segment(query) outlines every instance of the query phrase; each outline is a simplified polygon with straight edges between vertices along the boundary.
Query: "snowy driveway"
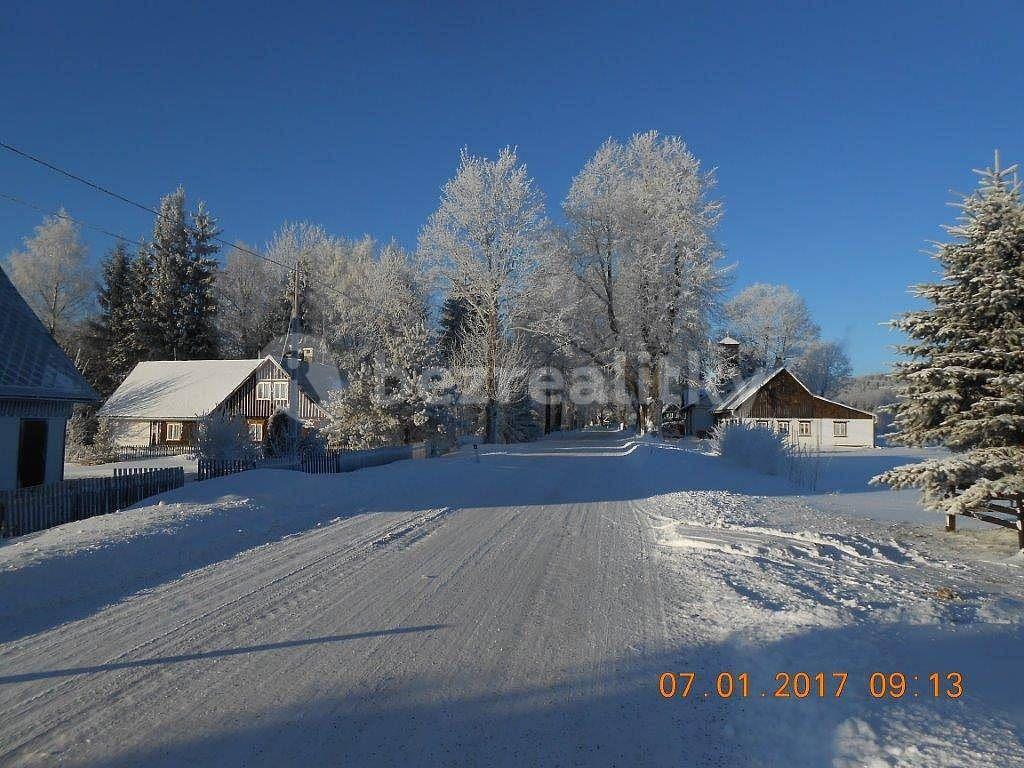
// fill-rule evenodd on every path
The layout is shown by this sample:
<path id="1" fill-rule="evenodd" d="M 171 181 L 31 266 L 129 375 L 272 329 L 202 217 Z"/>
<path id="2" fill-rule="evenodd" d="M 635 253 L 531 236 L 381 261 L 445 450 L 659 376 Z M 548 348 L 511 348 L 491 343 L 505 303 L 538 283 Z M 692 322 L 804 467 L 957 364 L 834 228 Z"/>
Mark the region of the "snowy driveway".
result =
<path id="1" fill-rule="evenodd" d="M 266 471 L 194 485 L 165 496 L 165 504 L 63 527 L 0 549 L 0 595 L 11 595 L 0 650 L 0 765 L 808 765 L 1024 765 L 1024 713 L 1018 694 L 1024 679 L 1020 560 L 986 562 L 943 554 L 940 544 L 911 529 L 830 516 L 804 507 L 773 479 L 746 474 L 698 453 L 633 443 L 614 435 L 594 435 L 569 442 L 545 442 L 423 462 L 403 462 L 342 477 Z M 957 700 L 918 697 L 872 700 L 867 681 L 874 670 L 921 675 L 958 671 L 966 676 L 966 694 Z M 847 672 L 848 688 L 841 698 L 774 699 L 776 672 Z M 696 672 L 692 696 L 664 700 L 657 687 L 662 672 Z M 750 697 L 724 700 L 712 692 L 718 672 L 749 673 Z"/>

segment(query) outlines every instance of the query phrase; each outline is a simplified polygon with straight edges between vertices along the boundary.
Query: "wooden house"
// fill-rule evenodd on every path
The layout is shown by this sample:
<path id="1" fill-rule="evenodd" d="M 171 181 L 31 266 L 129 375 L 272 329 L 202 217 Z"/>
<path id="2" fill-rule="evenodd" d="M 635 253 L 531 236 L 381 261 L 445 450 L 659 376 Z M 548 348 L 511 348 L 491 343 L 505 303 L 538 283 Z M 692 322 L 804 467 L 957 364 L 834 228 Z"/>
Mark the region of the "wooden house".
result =
<path id="1" fill-rule="evenodd" d="M 704 390 L 690 392 L 684 408 L 684 430 L 687 434 L 704 435 L 716 425 L 729 420 L 739 420 L 783 434 L 794 444 L 814 450 L 824 450 L 874 446 L 874 414 L 814 394 L 780 361 L 773 369 L 760 371 L 748 378 L 737 382 L 719 399 Z M 734 362 L 739 360 L 739 342 L 726 336 L 720 343 L 723 357 Z"/>
<path id="2" fill-rule="evenodd" d="M 784 365 L 774 370 L 755 375 L 738 387 L 721 403 L 710 411 L 716 425 L 731 418 L 784 434 L 794 444 L 814 450 L 874 446 L 874 416 L 870 413 L 814 394 Z"/>
<path id="3" fill-rule="evenodd" d="M 253 441 L 264 440 L 268 420 L 278 411 L 283 411 L 307 428 L 320 426 L 328 419 L 324 404 L 330 392 L 343 386 L 338 367 L 305 359 L 289 350 L 283 355 L 267 355 L 261 358 L 241 360 L 160 361 L 139 363 L 103 406 L 97 415 L 110 419 L 115 428 L 115 440 L 119 446 L 187 446 L 193 443 L 198 421 L 205 415 L 220 412 L 245 417 Z"/>
<path id="4" fill-rule="evenodd" d="M 100 398 L 79 373 L 4 273 L 0 269 L 0 337 L 4 342 L 0 357 L 0 491 L 58 482 L 63 479 L 66 425 L 75 403 L 97 402 Z"/>

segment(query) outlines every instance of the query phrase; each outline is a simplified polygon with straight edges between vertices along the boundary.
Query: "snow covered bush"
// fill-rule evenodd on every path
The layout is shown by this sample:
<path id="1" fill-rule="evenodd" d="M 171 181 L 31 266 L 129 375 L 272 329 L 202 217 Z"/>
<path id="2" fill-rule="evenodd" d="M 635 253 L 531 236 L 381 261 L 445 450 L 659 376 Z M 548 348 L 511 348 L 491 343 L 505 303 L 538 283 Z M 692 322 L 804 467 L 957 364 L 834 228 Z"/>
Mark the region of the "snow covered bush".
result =
<path id="1" fill-rule="evenodd" d="M 792 447 L 784 436 L 769 429 L 761 428 L 742 422 L 731 422 L 717 426 L 713 432 L 712 440 L 716 449 L 721 457 L 739 465 L 770 475 L 785 475 L 789 466 Z"/>
<path id="2" fill-rule="evenodd" d="M 95 409 L 87 406 L 75 406 L 73 414 L 67 425 L 65 442 L 66 446 L 66 459 L 71 462 L 82 463 L 90 463 L 92 447 L 96 431 L 98 430 L 98 422 L 95 415 Z"/>
<path id="3" fill-rule="evenodd" d="M 785 477 L 798 486 L 813 490 L 816 486 L 820 472 L 821 457 L 818 453 L 791 443 L 784 435 L 773 430 L 743 422 L 731 422 L 717 426 L 712 433 L 712 443 L 721 457 L 734 463 L 765 474 Z"/>
<path id="4" fill-rule="evenodd" d="M 908 359 L 895 365 L 900 397 L 894 409 L 897 442 L 907 445 L 943 445 L 955 452 L 951 456 L 895 468 L 872 479 L 895 488 L 922 488 L 924 505 L 939 512 L 960 512 L 984 507 L 992 498 L 1024 494 L 1024 290 L 1024 211 L 1015 167 L 1000 170 L 997 157 L 996 167 L 982 172 L 979 189 L 963 200 L 958 224 L 948 229 L 953 241 L 939 245 L 934 256 L 942 269 L 942 281 L 915 286 L 915 293 L 932 306 L 900 316 L 893 324 L 912 340 L 898 349 Z"/>
<path id="5" fill-rule="evenodd" d="M 207 460 L 254 460 L 256 456 L 256 448 L 251 438 L 246 420 L 240 416 L 216 412 L 200 419 L 197 424 L 193 453 L 196 459 Z"/>

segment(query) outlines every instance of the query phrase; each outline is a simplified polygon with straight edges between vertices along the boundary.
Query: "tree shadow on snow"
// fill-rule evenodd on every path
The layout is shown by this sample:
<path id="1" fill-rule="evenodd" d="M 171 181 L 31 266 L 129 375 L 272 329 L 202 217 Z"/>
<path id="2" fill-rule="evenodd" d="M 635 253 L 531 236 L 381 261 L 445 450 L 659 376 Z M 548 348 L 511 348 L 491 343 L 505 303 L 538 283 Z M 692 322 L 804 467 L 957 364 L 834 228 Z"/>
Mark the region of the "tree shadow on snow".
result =
<path id="1" fill-rule="evenodd" d="M 400 675 L 336 693 L 263 711 L 256 702 L 236 702 L 236 712 L 200 706 L 186 728 L 151 735 L 160 742 L 139 751 L 93 741 L 104 756 L 74 764 L 97 766 L 252 765 L 494 765 L 776 766 L 865 765 L 905 750 L 947 759 L 962 749 L 965 762 L 978 746 L 1021 752 L 1020 736 L 1012 736 L 1012 723 L 1024 725 L 1020 698 L 1024 631 L 993 625 L 955 626 L 867 623 L 806 631 L 777 642 L 748 647 L 734 642 L 609 659 L 597 668 L 570 670 L 551 680 L 505 679 L 500 662 L 441 674 L 406 667 Z M 918 680 L 902 699 L 872 699 L 867 682 L 874 671 L 907 673 L 925 679 L 932 672 L 960 671 L 964 676 L 966 694 L 958 700 L 919 695 L 929 687 Z M 848 672 L 848 682 L 842 697 L 784 699 L 772 697 L 778 671 Z M 689 698 L 662 699 L 658 689 L 659 676 L 665 671 L 697 673 Z M 750 697 L 722 700 L 714 693 L 716 676 L 723 671 L 750 674 Z M 440 632 L 393 638 L 393 642 L 440 648 L 457 628 Z M 987 742 L 991 722 L 1000 724 L 1001 745 Z"/>

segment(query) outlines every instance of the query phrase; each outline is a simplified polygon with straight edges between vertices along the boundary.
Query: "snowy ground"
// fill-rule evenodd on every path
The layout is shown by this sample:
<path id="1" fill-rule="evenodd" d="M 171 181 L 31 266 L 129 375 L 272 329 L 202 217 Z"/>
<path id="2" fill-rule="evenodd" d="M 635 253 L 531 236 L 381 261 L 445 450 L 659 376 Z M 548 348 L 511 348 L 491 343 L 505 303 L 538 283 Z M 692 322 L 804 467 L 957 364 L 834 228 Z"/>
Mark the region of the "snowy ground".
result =
<path id="1" fill-rule="evenodd" d="M 757 475 L 687 448 L 652 445 L 605 434 L 507 448 L 483 447 L 479 463 L 470 455 L 396 464 L 333 477 L 266 470 L 185 486 L 152 505 L 27 536 L 0 547 L 0 765 L 453 765 L 1024 766 L 1023 559 L 1013 554 L 1013 535 L 990 530 L 946 536 L 933 516 L 924 524 L 882 521 L 851 512 L 860 491 L 845 489 L 846 514 L 828 507 L 828 492 L 801 496 L 780 479 Z M 774 699 L 776 672 L 848 672 L 843 697 Z M 867 678 L 874 671 L 907 673 L 910 691 L 900 700 L 870 698 Z M 957 700 L 931 699 L 925 679 L 931 672 L 962 672 L 965 694 Z M 662 699 L 657 690 L 661 672 L 696 672 L 690 698 Z M 750 697 L 721 700 L 712 692 L 720 671 L 749 673 Z"/>

